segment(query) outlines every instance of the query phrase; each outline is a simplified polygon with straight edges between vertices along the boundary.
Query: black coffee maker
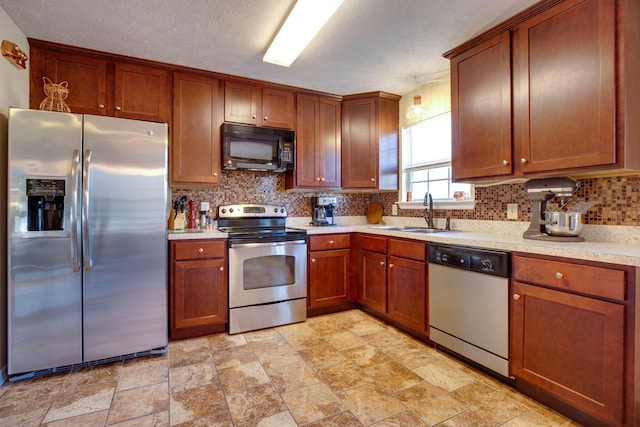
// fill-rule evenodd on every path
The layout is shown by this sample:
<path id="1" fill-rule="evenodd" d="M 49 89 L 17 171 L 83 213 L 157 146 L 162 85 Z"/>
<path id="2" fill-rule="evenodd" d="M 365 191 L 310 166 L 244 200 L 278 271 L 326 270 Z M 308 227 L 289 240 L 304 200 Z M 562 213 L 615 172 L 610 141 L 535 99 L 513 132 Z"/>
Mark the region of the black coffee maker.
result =
<path id="1" fill-rule="evenodd" d="M 337 199 L 336 197 L 329 197 L 324 196 L 320 197 L 312 197 L 312 220 L 311 225 L 320 226 L 329 226 L 336 225 L 333 214 L 336 207 Z"/>

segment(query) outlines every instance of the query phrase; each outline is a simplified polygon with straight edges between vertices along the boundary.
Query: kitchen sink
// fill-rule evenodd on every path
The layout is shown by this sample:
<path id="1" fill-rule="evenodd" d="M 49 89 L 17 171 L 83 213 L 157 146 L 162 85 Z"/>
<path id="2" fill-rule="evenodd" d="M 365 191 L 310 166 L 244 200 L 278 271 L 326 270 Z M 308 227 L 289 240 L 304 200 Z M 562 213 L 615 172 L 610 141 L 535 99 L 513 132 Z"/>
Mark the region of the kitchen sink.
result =
<path id="1" fill-rule="evenodd" d="M 454 231 L 452 230 L 441 229 L 435 228 L 419 227 L 417 228 L 413 228 L 405 229 L 404 231 L 416 233 L 434 233 L 445 232 Z"/>

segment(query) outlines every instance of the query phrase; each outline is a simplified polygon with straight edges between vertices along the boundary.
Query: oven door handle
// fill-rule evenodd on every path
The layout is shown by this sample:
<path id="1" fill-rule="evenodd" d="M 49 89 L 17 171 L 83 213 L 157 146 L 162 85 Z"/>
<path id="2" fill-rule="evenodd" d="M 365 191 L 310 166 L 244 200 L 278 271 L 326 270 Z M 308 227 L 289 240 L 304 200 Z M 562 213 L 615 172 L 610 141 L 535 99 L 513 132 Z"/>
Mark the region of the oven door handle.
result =
<path id="1" fill-rule="evenodd" d="M 295 240 L 293 241 L 269 242 L 262 242 L 242 243 L 230 242 L 229 247 L 232 248 L 249 248 L 260 247 L 281 246 L 302 245 L 306 245 L 306 240 Z"/>

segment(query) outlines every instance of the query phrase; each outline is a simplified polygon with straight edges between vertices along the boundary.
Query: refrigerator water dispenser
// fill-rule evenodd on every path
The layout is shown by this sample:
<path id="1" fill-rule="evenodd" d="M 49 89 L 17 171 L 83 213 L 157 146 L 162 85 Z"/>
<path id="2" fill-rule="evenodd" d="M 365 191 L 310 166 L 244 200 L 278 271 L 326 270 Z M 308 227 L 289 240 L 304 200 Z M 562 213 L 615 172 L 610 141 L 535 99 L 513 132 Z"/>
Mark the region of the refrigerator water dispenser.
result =
<path id="1" fill-rule="evenodd" d="M 64 207 L 65 185 L 65 179 L 55 179 L 27 178 L 26 183 L 27 206 L 28 212 L 28 231 L 39 231 L 64 230 Z"/>

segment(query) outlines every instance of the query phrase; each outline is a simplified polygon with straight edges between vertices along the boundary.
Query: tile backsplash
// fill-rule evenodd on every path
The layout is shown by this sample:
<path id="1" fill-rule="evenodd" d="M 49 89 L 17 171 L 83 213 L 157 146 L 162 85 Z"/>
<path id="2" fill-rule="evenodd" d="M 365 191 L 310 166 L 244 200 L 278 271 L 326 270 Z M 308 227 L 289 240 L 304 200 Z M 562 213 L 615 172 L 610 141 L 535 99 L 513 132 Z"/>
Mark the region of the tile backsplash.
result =
<path id="1" fill-rule="evenodd" d="M 220 205 L 235 203 L 266 203 L 286 206 L 291 217 L 310 217 L 312 210 L 311 197 L 328 193 L 338 198 L 335 216 L 364 216 L 371 202 L 380 202 L 384 208 L 384 215 L 391 215 L 392 206 L 397 200 L 397 192 L 353 193 L 284 191 L 284 174 L 237 171 L 223 171 L 220 186 L 212 189 L 185 189 L 173 188 L 171 198 L 175 199 L 185 195 L 196 202 L 209 201 L 214 210 Z M 579 187 L 575 196 L 570 199 L 570 205 L 578 201 L 598 201 L 597 205 L 590 209 L 583 218 L 585 224 L 598 225 L 615 225 L 636 226 L 640 225 L 640 174 L 632 175 L 578 179 Z M 524 190 L 522 183 L 511 183 L 475 188 L 476 206 L 471 210 L 449 210 L 452 219 L 464 219 L 506 221 L 507 203 L 517 203 L 519 207 L 519 221 L 531 221 L 531 202 Z M 405 217 L 419 217 L 423 215 L 423 209 L 398 209 L 398 215 Z M 447 212 L 443 210 L 435 210 L 434 215 L 441 218 L 445 216 Z M 559 205 L 561 200 L 552 199 L 548 205 Z"/>

